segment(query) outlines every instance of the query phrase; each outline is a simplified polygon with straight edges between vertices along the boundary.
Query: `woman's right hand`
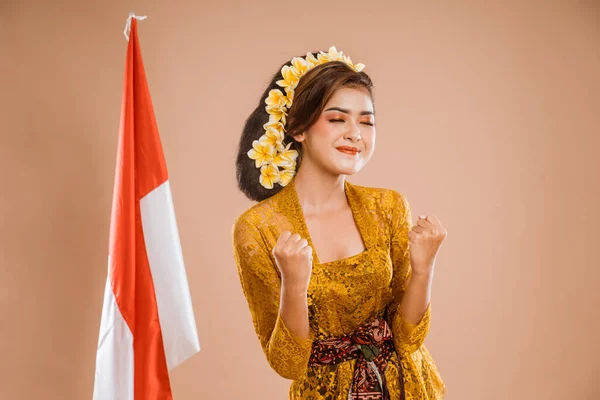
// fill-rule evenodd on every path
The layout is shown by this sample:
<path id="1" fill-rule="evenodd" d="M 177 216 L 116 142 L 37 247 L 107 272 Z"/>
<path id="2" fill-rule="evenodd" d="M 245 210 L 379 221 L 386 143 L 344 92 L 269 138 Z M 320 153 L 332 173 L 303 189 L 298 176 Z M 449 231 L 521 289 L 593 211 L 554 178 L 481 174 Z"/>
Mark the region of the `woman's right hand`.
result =
<path id="1" fill-rule="evenodd" d="M 313 258 L 312 249 L 308 244 L 307 239 L 303 238 L 297 233 L 293 234 L 289 231 L 284 231 L 280 235 L 276 244 L 272 251 L 282 277 L 282 285 L 289 289 L 307 292 L 312 272 L 312 264 Z"/>

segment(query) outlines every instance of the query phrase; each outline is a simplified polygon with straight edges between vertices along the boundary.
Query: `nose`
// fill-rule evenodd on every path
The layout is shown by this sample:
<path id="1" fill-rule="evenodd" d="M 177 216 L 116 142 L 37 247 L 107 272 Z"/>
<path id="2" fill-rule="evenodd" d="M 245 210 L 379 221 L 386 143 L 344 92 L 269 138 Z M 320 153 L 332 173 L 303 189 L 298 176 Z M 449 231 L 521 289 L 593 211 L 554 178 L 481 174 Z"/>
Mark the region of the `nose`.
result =
<path id="1" fill-rule="evenodd" d="M 356 122 L 352 121 L 352 123 L 348 125 L 350 127 L 344 136 L 345 139 L 349 139 L 354 142 L 358 141 L 361 137 L 360 128 L 359 124 Z"/>

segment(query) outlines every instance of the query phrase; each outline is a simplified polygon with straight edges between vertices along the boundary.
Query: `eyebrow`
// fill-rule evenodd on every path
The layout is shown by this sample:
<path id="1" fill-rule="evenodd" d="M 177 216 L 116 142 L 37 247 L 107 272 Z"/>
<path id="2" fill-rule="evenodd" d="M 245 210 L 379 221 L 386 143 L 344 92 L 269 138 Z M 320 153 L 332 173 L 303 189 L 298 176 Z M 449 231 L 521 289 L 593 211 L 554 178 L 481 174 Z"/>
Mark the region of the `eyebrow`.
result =
<path id="1" fill-rule="evenodd" d="M 350 114 L 350 111 L 347 109 L 345 109 L 337 107 L 332 107 L 325 110 L 323 111 L 338 111 L 346 114 Z M 360 115 L 374 115 L 374 112 L 370 111 L 362 111 L 361 110 Z"/>

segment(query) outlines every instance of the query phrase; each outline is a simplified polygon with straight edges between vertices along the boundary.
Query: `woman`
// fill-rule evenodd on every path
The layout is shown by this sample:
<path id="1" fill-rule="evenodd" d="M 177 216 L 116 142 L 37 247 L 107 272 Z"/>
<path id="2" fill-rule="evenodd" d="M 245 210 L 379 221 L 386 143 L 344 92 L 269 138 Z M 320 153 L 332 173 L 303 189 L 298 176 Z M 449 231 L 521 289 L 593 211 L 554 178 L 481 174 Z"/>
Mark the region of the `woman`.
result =
<path id="1" fill-rule="evenodd" d="M 434 216 L 420 216 L 414 227 L 407 198 L 396 190 L 353 185 L 345 179 L 362 169 L 373 154 L 375 143 L 373 84 L 362 68 L 333 47 L 329 51 L 295 58 L 276 73 L 257 107 L 247 120 L 242 134 L 236 166 L 239 188 L 251 199 L 259 202 L 236 219 L 233 229 L 233 247 L 241 284 L 249 305 L 255 329 L 269 364 L 281 376 L 292 380 L 289 399 L 441 399 L 445 386 L 429 353 L 423 343 L 429 328 L 431 286 L 436 255 L 447 232 Z"/>

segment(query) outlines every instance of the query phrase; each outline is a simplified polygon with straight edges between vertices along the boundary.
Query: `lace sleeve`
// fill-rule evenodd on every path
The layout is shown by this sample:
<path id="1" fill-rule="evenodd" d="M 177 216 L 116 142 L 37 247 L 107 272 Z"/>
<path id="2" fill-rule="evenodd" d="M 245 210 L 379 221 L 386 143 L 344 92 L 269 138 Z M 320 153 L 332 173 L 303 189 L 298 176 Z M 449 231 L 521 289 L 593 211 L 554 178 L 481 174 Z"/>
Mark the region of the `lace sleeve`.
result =
<path id="1" fill-rule="evenodd" d="M 412 227 L 412 219 L 410 206 L 405 196 L 392 189 L 392 219 L 390 249 L 390 254 L 393 266 L 392 289 L 394 298 L 388 308 L 388 316 L 391 322 L 396 349 L 402 355 L 410 354 L 421 347 L 429 330 L 431 305 L 429 304 L 419 324 L 411 324 L 403 317 L 400 306 L 412 272 L 410 258 L 408 233 Z"/>
<path id="2" fill-rule="evenodd" d="M 270 255 L 270 249 L 266 248 L 259 231 L 254 224 L 247 220 L 238 218 L 233 227 L 233 246 L 235 260 L 243 292 L 247 300 L 255 329 L 263 350 L 270 365 L 280 376 L 290 379 L 298 379 L 305 374 L 309 360 L 312 342 L 312 338 L 302 339 L 293 334 L 285 324 L 279 312 L 281 282 L 278 270 Z"/>

